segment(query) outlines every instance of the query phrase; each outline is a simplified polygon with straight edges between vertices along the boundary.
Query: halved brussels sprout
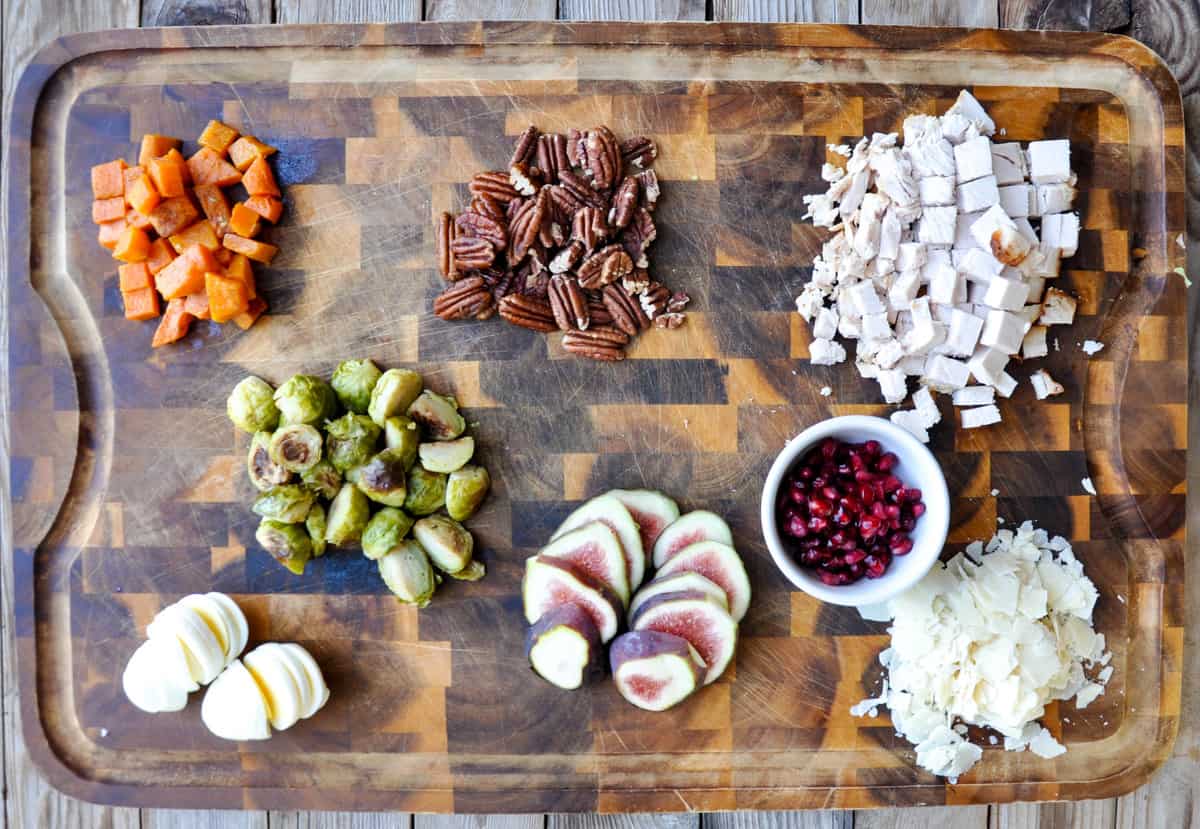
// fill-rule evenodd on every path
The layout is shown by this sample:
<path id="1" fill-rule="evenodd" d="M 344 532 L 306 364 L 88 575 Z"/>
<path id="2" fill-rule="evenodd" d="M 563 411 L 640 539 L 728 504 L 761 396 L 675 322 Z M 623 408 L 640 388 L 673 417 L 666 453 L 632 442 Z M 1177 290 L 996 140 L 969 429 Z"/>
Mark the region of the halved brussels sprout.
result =
<path id="1" fill-rule="evenodd" d="M 376 560 L 381 558 L 397 546 L 408 534 L 413 525 L 413 519 L 401 510 L 393 507 L 383 507 L 368 522 L 362 534 L 361 544 L 364 555 L 369 559 Z"/>
<path id="2" fill-rule="evenodd" d="M 421 392 L 423 385 L 423 380 L 417 372 L 406 369 L 391 369 L 383 373 L 373 388 L 368 409 L 368 413 L 373 421 L 381 426 L 386 422 L 387 418 L 405 411 Z"/>
<path id="3" fill-rule="evenodd" d="M 460 468 L 468 462 L 474 454 L 475 444 L 474 439 L 468 435 L 455 440 L 420 444 L 419 449 L 419 455 L 422 466 L 431 471 L 446 473 L 450 473 Z"/>
<path id="4" fill-rule="evenodd" d="M 377 454 L 367 463 L 357 470 L 355 484 L 369 499 L 388 506 L 399 507 L 404 506 L 406 494 L 406 468 L 401 450 L 386 449 Z"/>
<path id="5" fill-rule="evenodd" d="M 416 521 L 412 528 L 413 537 L 428 555 L 435 567 L 448 574 L 459 573 L 470 564 L 473 553 L 473 538 L 470 532 L 458 522 L 445 516 L 431 515 Z"/>
<path id="6" fill-rule="evenodd" d="M 486 574 L 486 568 L 484 564 L 477 560 L 472 560 L 464 569 L 456 573 L 452 573 L 448 574 L 450 578 L 463 581 L 477 581 L 482 579 Z"/>
<path id="7" fill-rule="evenodd" d="M 334 545 L 343 546 L 359 540 L 370 516 L 370 508 L 368 498 L 354 485 L 346 482 L 331 503 L 327 515 L 326 541 Z"/>
<path id="8" fill-rule="evenodd" d="M 483 501 L 490 486 L 490 477 L 486 469 L 480 466 L 467 465 L 449 474 L 446 490 L 446 509 L 451 518 L 460 521 L 465 520 L 472 515 Z"/>
<path id="9" fill-rule="evenodd" d="M 317 425 L 336 415 L 338 406 L 336 396 L 332 388 L 320 378 L 308 375 L 293 375 L 274 392 L 274 401 L 280 411 L 280 421 L 281 425 L 304 424 Z"/>
<path id="10" fill-rule="evenodd" d="M 292 477 L 292 473 L 270 459 L 271 434 L 267 432 L 256 432 L 252 438 L 247 456 L 247 470 L 249 478 L 254 487 L 261 491 L 266 491 L 289 482 Z"/>
<path id="11" fill-rule="evenodd" d="M 281 427 L 272 435 L 270 446 L 270 457 L 273 462 L 293 472 L 303 473 L 321 460 L 323 439 L 321 433 L 309 424 L 294 424 Z"/>
<path id="12" fill-rule="evenodd" d="M 342 476 L 328 459 L 322 459 L 301 474 L 301 479 L 303 483 L 321 497 L 328 499 L 334 498 L 340 490 L 342 483 Z"/>
<path id="13" fill-rule="evenodd" d="M 327 529 L 326 510 L 319 502 L 313 504 L 305 520 L 305 525 L 312 543 L 312 556 L 317 557 L 322 556 L 326 549 L 325 533 Z"/>
<path id="14" fill-rule="evenodd" d="M 407 481 L 407 495 L 404 505 L 406 512 L 419 516 L 428 515 L 443 507 L 445 503 L 447 479 L 445 474 L 427 471 L 418 464 L 413 466 L 409 471 Z"/>
<path id="15" fill-rule="evenodd" d="M 466 425 L 465 420 L 459 412 L 456 402 L 451 398 L 426 390 L 408 407 L 407 415 L 423 427 L 428 437 L 434 440 L 450 440 L 458 437 L 465 431 Z"/>
<path id="16" fill-rule="evenodd" d="M 326 424 L 326 456 L 337 470 L 344 474 L 347 470 L 365 463 L 374 455 L 381 430 L 369 417 L 350 413 Z"/>
<path id="17" fill-rule="evenodd" d="M 284 523 L 299 523 L 304 521 L 315 500 L 315 494 L 310 490 L 300 485 L 288 484 L 275 487 L 259 495 L 252 506 L 252 511 L 262 517 Z"/>
<path id="18" fill-rule="evenodd" d="M 344 360 L 335 370 L 331 379 L 331 385 L 344 408 L 358 414 L 366 414 L 370 403 L 372 391 L 382 374 L 379 368 L 369 359 Z"/>
<path id="19" fill-rule="evenodd" d="M 285 523 L 265 518 L 256 530 L 255 537 L 259 545 L 292 572 L 298 575 L 303 574 L 307 561 L 311 558 L 313 551 L 312 541 L 305 528 L 297 524 Z"/>
<path id="20" fill-rule="evenodd" d="M 248 376 L 239 382 L 232 390 L 227 400 L 227 414 L 232 423 L 241 430 L 250 433 L 274 430 L 278 424 L 280 413 L 273 398 L 275 391 L 270 384 L 256 376 Z"/>
<path id="21" fill-rule="evenodd" d="M 377 561 L 380 574 L 389 590 L 402 602 L 420 607 L 427 606 L 437 586 L 436 578 L 426 554 L 419 545 L 412 541 L 404 541 Z"/>
<path id="22" fill-rule="evenodd" d="M 420 430 L 416 423 L 406 416 L 397 415 L 388 418 L 385 423 L 385 443 L 388 449 L 397 449 L 403 451 L 406 462 L 406 468 L 410 468 L 417 458 L 418 448 L 420 440 Z"/>

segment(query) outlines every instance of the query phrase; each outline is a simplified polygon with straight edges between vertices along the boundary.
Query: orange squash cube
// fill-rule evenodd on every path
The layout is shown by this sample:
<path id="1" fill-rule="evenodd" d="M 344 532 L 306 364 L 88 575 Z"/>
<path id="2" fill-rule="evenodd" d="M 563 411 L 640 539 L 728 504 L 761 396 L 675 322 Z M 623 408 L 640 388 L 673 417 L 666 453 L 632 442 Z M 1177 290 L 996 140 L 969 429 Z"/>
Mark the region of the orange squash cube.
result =
<path id="1" fill-rule="evenodd" d="M 248 194 L 252 196 L 271 196 L 279 198 L 281 194 L 269 165 L 265 158 L 259 157 L 252 162 L 242 176 L 242 182 Z"/>
<path id="2" fill-rule="evenodd" d="M 188 169 L 195 184 L 214 184 L 221 187 L 230 186 L 239 182 L 242 178 L 242 174 L 231 164 L 210 148 L 202 147 L 199 151 L 187 160 Z"/>
<path id="3" fill-rule="evenodd" d="M 184 309 L 184 301 L 181 297 L 169 301 L 164 315 L 154 335 L 151 345 L 156 348 L 179 340 L 187 334 L 194 317 Z"/>
<path id="4" fill-rule="evenodd" d="M 151 243 L 150 250 L 145 263 L 152 275 L 156 274 L 168 265 L 176 258 L 176 254 L 166 239 L 158 238 Z"/>
<path id="5" fill-rule="evenodd" d="M 154 134 L 145 134 L 141 142 L 138 160 L 138 164 L 145 167 L 154 159 L 164 156 L 173 149 L 178 149 L 181 145 L 180 139 Z"/>
<path id="6" fill-rule="evenodd" d="M 145 262 L 124 264 L 118 267 L 119 281 L 119 289 L 123 293 L 149 288 L 154 289 L 154 281 L 148 266 Z"/>
<path id="7" fill-rule="evenodd" d="M 134 184 L 141 175 L 146 172 L 144 167 L 137 165 L 138 166 L 126 167 L 123 171 L 123 191 L 126 201 L 128 205 L 128 198 Z"/>
<path id="8" fill-rule="evenodd" d="M 133 184 L 131 189 L 126 195 L 126 199 L 133 208 L 139 213 L 148 216 L 161 200 L 161 196 L 155 188 L 149 175 L 143 173 Z"/>
<path id="9" fill-rule="evenodd" d="M 114 221 L 125 217 L 125 199 L 121 196 L 94 200 L 92 204 L 92 221 L 97 224 Z"/>
<path id="10" fill-rule="evenodd" d="M 196 319 L 205 320 L 211 319 L 210 305 L 207 293 L 201 292 L 202 293 L 191 294 L 184 297 L 184 310 L 193 315 Z"/>
<path id="11" fill-rule="evenodd" d="M 263 218 L 272 223 L 277 223 L 283 211 L 283 204 L 280 199 L 269 196 L 250 196 L 245 200 L 244 204 Z"/>
<path id="12" fill-rule="evenodd" d="M 227 231 L 246 238 L 252 238 L 260 232 L 261 226 L 261 217 L 243 203 L 238 203 L 233 206 Z"/>
<path id="13" fill-rule="evenodd" d="M 238 139 L 239 133 L 236 129 L 218 120 L 210 120 L 199 137 L 198 142 L 201 146 L 209 148 L 221 155 L 225 154 L 233 143 Z"/>
<path id="14" fill-rule="evenodd" d="M 96 200 L 107 199 L 123 195 L 124 187 L 123 172 L 127 165 L 121 158 L 105 163 L 91 167 L 91 175 L 93 195 Z"/>
<path id="15" fill-rule="evenodd" d="M 205 278 L 205 289 L 208 296 L 210 311 L 213 321 L 220 323 L 227 322 L 249 309 L 249 299 L 245 285 L 239 280 L 226 277 L 216 273 L 206 273 Z"/>
<path id="16" fill-rule="evenodd" d="M 250 259 L 265 264 L 269 264 L 278 251 L 278 247 L 265 243 L 258 242 L 237 235 L 233 233 L 227 233 L 222 240 L 223 246 L 235 253 L 243 254 Z"/>
<path id="17" fill-rule="evenodd" d="M 267 303 L 261 298 L 256 297 L 250 299 L 247 310 L 236 316 L 232 320 L 241 330 L 248 330 L 267 309 Z"/>
<path id="18" fill-rule="evenodd" d="M 122 233 L 127 227 L 126 219 L 122 218 L 114 221 L 104 223 L 99 225 L 98 238 L 98 243 L 103 247 L 111 251 L 114 249 Z"/>
<path id="19" fill-rule="evenodd" d="M 149 254 L 150 240 L 145 231 L 135 227 L 127 226 L 118 239 L 113 251 L 113 257 L 124 262 L 140 262 L 145 260 Z"/>
<path id="20" fill-rule="evenodd" d="M 160 237 L 170 237 L 196 222 L 200 218 L 200 213 L 188 197 L 184 196 L 165 198 L 149 214 L 150 221 Z"/>
<path id="21" fill-rule="evenodd" d="M 157 289 L 166 299 L 170 300 L 203 291 L 205 272 L 218 271 L 220 267 L 209 250 L 199 245 L 193 245 L 155 275 Z"/>
<path id="22" fill-rule="evenodd" d="M 170 236 L 169 241 L 176 252 L 181 254 L 189 247 L 194 244 L 198 244 L 212 251 L 219 249 L 221 245 L 211 224 L 206 221 L 198 221 L 183 230 Z"/>
<path id="23" fill-rule="evenodd" d="M 193 190 L 203 212 L 215 230 L 218 237 L 224 235 L 228 226 L 231 213 L 228 201 L 222 189 L 214 184 L 199 184 Z"/>
<path id="24" fill-rule="evenodd" d="M 267 145 L 252 136 L 242 136 L 229 147 L 229 157 L 237 169 L 244 172 L 256 158 L 264 158 L 276 152 L 276 148 Z"/>
<path id="25" fill-rule="evenodd" d="M 156 191 L 164 198 L 184 197 L 185 193 L 186 182 L 184 176 L 187 167 L 175 162 L 169 154 L 160 158 L 152 159 L 146 167 Z M 176 149 L 171 151 L 177 153 Z"/>
<path id="26" fill-rule="evenodd" d="M 125 215 L 126 224 L 148 232 L 153 231 L 153 226 L 148 216 L 143 215 L 130 208 Z"/>
<path id="27" fill-rule="evenodd" d="M 225 267 L 225 273 L 228 277 L 238 279 L 246 285 L 248 295 L 252 300 L 257 296 L 256 283 L 252 267 L 250 262 L 243 254 L 231 254 L 231 260 Z"/>
<path id="28" fill-rule="evenodd" d="M 122 291 L 125 317 L 130 320 L 146 320 L 159 316 L 160 312 L 159 295 L 152 286 L 131 291 Z"/>

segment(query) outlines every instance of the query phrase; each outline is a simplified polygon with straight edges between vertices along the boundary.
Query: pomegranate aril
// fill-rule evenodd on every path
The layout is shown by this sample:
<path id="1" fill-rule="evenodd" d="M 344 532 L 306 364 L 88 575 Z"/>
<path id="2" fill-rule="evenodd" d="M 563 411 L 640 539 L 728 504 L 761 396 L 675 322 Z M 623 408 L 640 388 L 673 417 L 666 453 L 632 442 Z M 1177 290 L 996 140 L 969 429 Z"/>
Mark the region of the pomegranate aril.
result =
<path id="1" fill-rule="evenodd" d="M 898 556 L 902 556 L 908 554 L 913 549 L 913 540 L 906 535 L 900 534 L 893 536 L 890 542 L 890 550 L 893 555 Z"/>
<path id="2" fill-rule="evenodd" d="M 869 440 L 861 445 L 861 451 L 866 454 L 873 457 L 878 455 L 882 448 L 880 443 L 875 440 Z"/>
<path id="3" fill-rule="evenodd" d="M 823 517 L 827 517 L 833 513 L 833 505 L 828 501 L 818 497 L 809 497 L 807 504 L 808 510 L 811 515 Z"/>
<path id="4" fill-rule="evenodd" d="M 818 515 L 812 515 L 808 520 L 808 528 L 814 532 L 818 533 L 822 532 L 828 528 L 829 524 L 827 519 Z"/>
<path id="5" fill-rule="evenodd" d="M 919 518 L 925 513 L 926 509 L 925 505 L 920 502 L 912 504 L 912 516 L 915 518 Z"/>
<path id="6" fill-rule="evenodd" d="M 899 459 L 894 453 L 888 452 L 880 457 L 876 462 L 876 469 L 881 472 L 889 472 L 899 464 Z"/>

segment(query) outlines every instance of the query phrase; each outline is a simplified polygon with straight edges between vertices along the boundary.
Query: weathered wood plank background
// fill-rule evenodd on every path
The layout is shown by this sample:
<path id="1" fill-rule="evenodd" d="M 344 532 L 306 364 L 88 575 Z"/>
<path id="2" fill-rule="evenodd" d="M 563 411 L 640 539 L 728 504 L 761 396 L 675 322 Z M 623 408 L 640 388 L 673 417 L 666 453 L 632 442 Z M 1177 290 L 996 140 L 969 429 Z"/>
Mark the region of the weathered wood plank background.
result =
<path id="1" fill-rule="evenodd" d="M 790 21 L 1092 29 L 1128 33 L 1154 47 L 1172 67 L 1182 86 L 1189 125 L 1189 255 L 1197 255 L 1195 228 L 1200 227 L 1200 45 L 1194 35 L 1200 28 L 1200 0 L 923 0 L 558 0 L 378 0 L 141 0 L 1 0 L 0 51 L 5 124 L 19 67 L 42 45 L 58 35 L 114 27 L 227 24 L 481 19 L 561 19 Z M 1182 725 L 1174 757 L 1150 784 L 1121 799 L 1067 804 L 985 806 L 864 812 L 758 813 L 699 815 L 466 817 L 266 812 L 222 812 L 114 809 L 89 805 L 58 794 L 41 781 L 26 755 L 19 730 L 11 623 L 11 584 L 0 585 L 3 636 L 0 640 L 0 728 L 3 738 L 4 824 L 11 827 L 189 829 L 208 827 L 295 829 L 668 829 L 919 829 L 1167 829 L 1200 827 L 1200 662 L 1192 657 L 1198 641 L 1194 624 L 1187 641 Z M 1197 446 L 1200 405 L 1192 383 L 1190 443 Z M 1188 604 L 1193 613 L 1200 613 L 1200 580 L 1192 576 Z M 1188 309 L 1193 348 L 1196 342 L 1196 288 Z M 1200 459 L 1189 458 L 1189 486 L 1197 486 Z M 7 456 L 7 429 L 0 429 L 0 461 Z M 7 490 L 7 462 L 0 463 L 0 489 Z M 1189 515 L 1189 533 L 1196 537 L 1195 515 Z M 0 498 L 0 528 L 8 521 Z M 0 375 L 0 396 L 8 386 Z"/>

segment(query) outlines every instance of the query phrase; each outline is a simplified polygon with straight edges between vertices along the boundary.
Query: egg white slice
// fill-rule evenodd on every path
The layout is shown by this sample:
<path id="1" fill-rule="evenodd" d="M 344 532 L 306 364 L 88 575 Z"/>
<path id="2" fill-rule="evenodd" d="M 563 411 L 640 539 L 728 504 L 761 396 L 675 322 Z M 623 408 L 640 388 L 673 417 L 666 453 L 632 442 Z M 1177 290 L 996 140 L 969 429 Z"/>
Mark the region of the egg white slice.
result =
<path id="1" fill-rule="evenodd" d="M 228 740 L 241 741 L 268 739 L 271 735 L 267 703 L 263 692 L 254 678 L 240 660 L 235 659 L 216 679 L 206 691 L 201 708 L 201 720 L 214 735 Z"/>
<path id="2" fill-rule="evenodd" d="M 182 710 L 186 705 L 189 693 L 199 687 L 191 678 L 183 651 L 177 640 L 147 640 L 140 645 L 131 656 L 122 675 L 122 687 L 127 697 L 133 705 L 146 712 L 153 713 Z"/>
<path id="3" fill-rule="evenodd" d="M 231 597 L 223 593 L 217 592 L 211 592 L 205 595 L 223 609 L 226 626 L 231 632 L 227 660 L 231 661 L 240 655 L 245 648 L 249 638 L 249 632 L 248 623 L 244 613 Z"/>
<path id="4" fill-rule="evenodd" d="M 271 726 L 278 731 L 286 730 L 299 719 L 302 703 L 299 687 L 294 677 L 277 652 L 272 643 L 265 643 L 244 656 L 243 662 L 263 691 L 267 705 Z"/>
<path id="5" fill-rule="evenodd" d="M 302 718 L 308 718 L 312 716 L 323 707 L 330 697 L 330 692 L 324 680 L 322 672 L 314 657 L 301 645 L 294 643 L 285 643 L 281 646 L 295 662 L 303 673 L 307 683 L 311 689 L 310 703 Z"/>

